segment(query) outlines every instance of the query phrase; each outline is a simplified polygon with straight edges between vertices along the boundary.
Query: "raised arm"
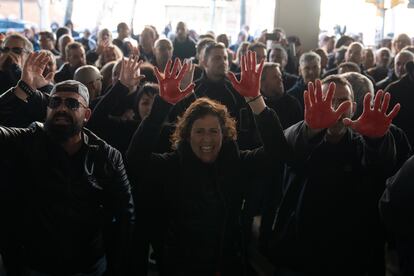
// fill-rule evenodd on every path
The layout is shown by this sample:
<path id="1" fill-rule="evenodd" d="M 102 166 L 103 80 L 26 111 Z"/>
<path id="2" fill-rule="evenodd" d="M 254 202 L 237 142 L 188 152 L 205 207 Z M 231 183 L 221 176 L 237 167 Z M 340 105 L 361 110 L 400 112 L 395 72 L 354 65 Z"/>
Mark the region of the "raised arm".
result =
<path id="1" fill-rule="evenodd" d="M 9 126 L 23 126 L 25 127 L 33 121 L 43 121 L 46 115 L 46 109 L 48 100 L 48 96 L 37 90 L 38 88 L 43 87 L 48 84 L 53 76 L 51 72 L 46 78 L 42 76 L 45 67 L 49 60 L 49 57 L 44 53 L 31 53 L 25 63 L 22 70 L 22 74 L 17 86 L 12 88 L 0 96 L 0 122 Z"/>
<path id="2" fill-rule="evenodd" d="M 90 120 L 88 123 L 88 125 L 91 129 L 110 128 L 116 127 L 116 124 L 111 124 L 109 117 L 113 110 L 121 100 L 129 94 L 134 92 L 137 88 L 139 83 L 144 76 L 140 74 L 139 66 L 143 63 L 140 61 L 138 61 L 138 57 L 131 57 L 127 60 L 123 60 L 121 66 L 121 70 L 119 80 L 103 98 L 99 102 L 95 108 L 93 112 Z"/>
<path id="3" fill-rule="evenodd" d="M 165 120 L 171 107 L 187 95 L 193 91 L 194 85 L 193 83 L 189 84 L 184 90 L 180 90 L 180 83 L 189 68 L 187 64 L 182 65 L 181 71 L 177 69 L 181 66 L 180 60 L 176 59 L 172 68 L 171 67 L 172 61 L 170 60 L 167 64 L 164 73 L 160 73 L 156 67 L 155 70 L 156 75 L 160 88 L 160 95 L 155 97 L 154 103 L 150 113 L 142 122 L 133 137 L 127 151 L 127 162 L 129 166 L 139 163 L 144 164 L 150 159 L 150 155 L 156 144 L 158 139 L 162 124 Z"/>

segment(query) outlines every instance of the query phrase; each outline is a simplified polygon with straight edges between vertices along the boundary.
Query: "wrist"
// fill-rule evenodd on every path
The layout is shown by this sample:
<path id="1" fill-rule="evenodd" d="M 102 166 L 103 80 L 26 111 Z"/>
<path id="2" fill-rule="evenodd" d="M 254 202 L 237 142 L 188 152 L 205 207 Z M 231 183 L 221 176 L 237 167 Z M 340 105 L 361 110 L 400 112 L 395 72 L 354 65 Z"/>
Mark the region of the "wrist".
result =
<path id="1" fill-rule="evenodd" d="M 33 87 L 33 85 L 22 79 L 20 79 L 17 84 L 17 88 L 26 94 L 28 98 L 29 97 L 31 96 L 35 93 L 36 89 L 36 88 Z"/>

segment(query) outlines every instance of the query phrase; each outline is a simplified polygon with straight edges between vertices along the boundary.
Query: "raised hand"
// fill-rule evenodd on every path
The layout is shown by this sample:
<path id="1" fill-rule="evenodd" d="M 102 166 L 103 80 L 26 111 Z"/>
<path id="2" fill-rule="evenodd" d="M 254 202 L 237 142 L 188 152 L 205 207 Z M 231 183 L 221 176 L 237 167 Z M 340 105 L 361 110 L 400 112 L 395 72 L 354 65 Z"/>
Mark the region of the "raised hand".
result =
<path id="1" fill-rule="evenodd" d="M 388 115 L 386 113 L 389 106 L 390 98 L 390 93 L 385 93 L 381 90 L 379 90 L 376 95 L 374 99 L 374 103 L 373 108 L 370 107 L 371 95 L 370 93 L 367 93 L 364 98 L 363 112 L 357 120 L 352 120 L 348 118 L 344 118 L 343 121 L 344 125 L 349 126 L 362 135 L 372 138 L 378 138 L 384 136 L 386 132 L 387 132 L 392 121 L 398 113 L 400 109 L 400 104 L 396 104 L 392 110 Z"/>
<path id="2" fill-rule="evenodd" d="M 166 101 L 171 104 L 175 104 L 183 98 L 192 92 L 194 88 L 194 83 L 189 84 L 184 90 L 180 89 L 180 84 L 188 70 L 189 70 L 189 66 L 186 62 L 183 66 L 177 57 L 171 70 L 170 69 L 172 62 L 171 60 L 168 61 L 163 74 L 160 73 L 157 67 L 155 67 L 155 74 L 157 78 L 160 88 L 160 97 Z M 178 69 L 182 66 L 181 70 Z"/>
<path id="3" fill-rule="evenodd" d="M 139 83 L 145 76 L 141 75 L 140 74 L 140 69 L 139 69 L 143 61 L 139 61 L 139 57 L 138 56 L 132 57 L 134 56 L 130 56 L 127 60 L 123 58 L 121 65 L 121 69 L 119 77 L 119 81 L 125 86 L 129 88 L 130 92 L 131 93 L 135 91 Z"/>
<path id="4" fill-rule="evenodd" d="M 104 39 L 106 40 L 103 40 L 99 42 L 95 52 L 99 55 L 103 53 L 105 49 L 107 49 L 110 44 L 110 41 L 108 39 Z"/>
<path id="5" fill-rule="evenodd" d="M 34 90 L 38 88 L 42 87 L 50 83 L 53 77 L 53 72 L 50 72 L 45 78 L 42 74 L 50 58 L 47 54 L 42 52 L 43 53 L 30 53 L 26 61 L 23 66 L 22 72 L 21 79 Z"/>
<path id="6" fill-rule="evenodd" d="M 335 124 L 342 115 L 344 113 L 351 107 L 351 102 L 347 101 L 340 104 L 338 108 L 335 111 L 332 106 L 332 101 L 336 88 L 335 83 L 330 83 L 325 98 L 323 98 L 322 91 L 322 85 L 320 80 L 316 80 L 315 85 L 309 81 L 308 88 L 304 93 L 305 114 L 304 115 L 306 124 L 312 129 L 323 129 L 328 128 Z"/>
<path id="7" fill-rule="evenodd" d="M 264 60 L 261 61 L 259 66 L 256 68 L 256 52 L 248 51 L 246 55 L 241 57 L 241 78 L 239 82 L 233 73 L 229 71 L 228 76 L 233 86 L 238 92 L 242 96 L 251 98 L 260 95 L 260 87 L 261 75 L 263 70 Z"/>
<path id="8" fill-rule="evenodd" d="M 183 78 L 180 84 L 180 88 L 183 89 L 184 89 L 193 82 L 194 73 L 195 69 L 195 64 L 193 64 L 191 60 L 187 60 L 185 59 L 183 63 L 188 65 L 188 69 Z M 177 70 L 181 70 L 181 66 L 180 68 Z"/>

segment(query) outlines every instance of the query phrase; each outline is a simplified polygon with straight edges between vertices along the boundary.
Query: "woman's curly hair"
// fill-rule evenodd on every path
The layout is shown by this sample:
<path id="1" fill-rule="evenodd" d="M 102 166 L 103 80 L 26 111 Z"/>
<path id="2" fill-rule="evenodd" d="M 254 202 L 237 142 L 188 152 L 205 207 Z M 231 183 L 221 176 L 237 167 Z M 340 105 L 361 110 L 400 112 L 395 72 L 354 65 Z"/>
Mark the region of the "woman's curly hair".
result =
<path id="1" fill-rule="evenodd" d="M 171 140 L 173 149 L 177 149 L 180 144 L 185 141 L 189 140 L 193 124 L 196 120 L 204 117 L 207 115 L 211 115 L 216 116 L 219 120 L 222 132 L 223 137 L 223 141 L 235 141 L 237 137 L 236 123 L 229 113 L 226 107 L 220 103 L 216 101 L 204 97 L 198 99 L 191 104 L 186 110 L 182 116 L 178 118 L 175 131 L 171 136 Z"/>

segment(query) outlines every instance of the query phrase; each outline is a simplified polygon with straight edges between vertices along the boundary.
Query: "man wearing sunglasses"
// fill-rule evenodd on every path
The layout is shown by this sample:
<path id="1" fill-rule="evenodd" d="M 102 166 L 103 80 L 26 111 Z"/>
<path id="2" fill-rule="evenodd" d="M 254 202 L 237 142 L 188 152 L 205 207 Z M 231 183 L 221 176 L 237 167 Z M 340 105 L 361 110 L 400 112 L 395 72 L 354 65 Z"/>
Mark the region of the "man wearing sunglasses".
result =
<path id="1" fill-rule="evenodd" d="M 33 51 L 33 47 L 31 43 L 28 39 L 21 35 L 16 33 L 8 35 L 0 46 L 0 94 L 4 92 L 11 87 L 16 85 L 17 81 L 20 79 L 21 69 L 24 63 L 27 58 L 29 53 Z"/>
<path id="2" fill-rule="evenodd" d="M 71 80 L 55 84 L 49 96 L 36 90 L 37 86 L 47 80 L 41 74 L 50 58 L 44 53 L 31 53 L 25 63 L 18 85 L 7 92 L 9 96 L 13 95 L 26 104 L 46 109 L 46 120 L 44 124 L 38 122 L 34 123 L 28 128 L 12 128 L 0 127 L 0 171 L 3 178 L 0 185 L 0 191 L 9 185 L 13 185 L 19 198 L 13 198 L 13 188 L 9 194 L 1 193 L 1 197 L 14 199 L 5 201 L 0 198 L 0 204 L 8 204 L 0 207 L 0 219 L 12 217 L 12 223 L 6 219 L 5 224 L 10 228 L 0 229 L 8 233 L 0 233 L 0 237 L 7 237 L 4 245 L 0 244 L 0 252 L 4 257 L 6 265 L 11 262 L 22 271 L 23 275 L 66 275 L 89 276 L 114 275 L 126 275 L 127 263 L 127 247 L 134 218 L 134 208 L 128 180 L 120 152 L 110 146 L 90 131 L 83 127 L 90 118 L 89 95 L 87 88 L 82 83 Z M 19 220 L 10 216 L 13 211 L 19 214 Z M 12 209 L 17 204 L 19 209 Z M 6 211 L 10 214 L 2 216 Z M 14 256 L 11 252 L 18 252 Z"/>

